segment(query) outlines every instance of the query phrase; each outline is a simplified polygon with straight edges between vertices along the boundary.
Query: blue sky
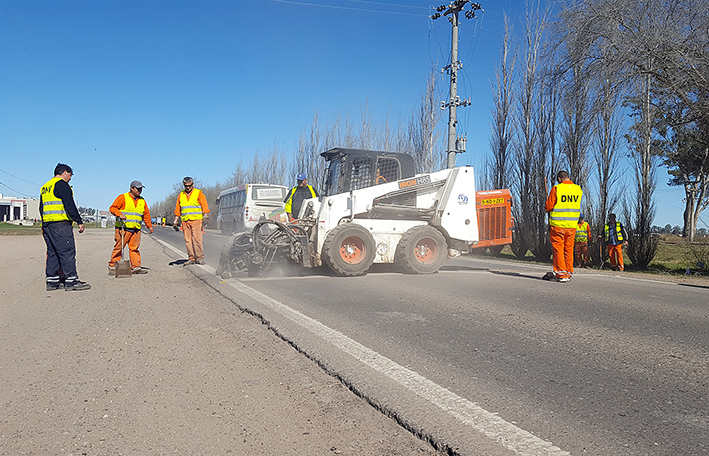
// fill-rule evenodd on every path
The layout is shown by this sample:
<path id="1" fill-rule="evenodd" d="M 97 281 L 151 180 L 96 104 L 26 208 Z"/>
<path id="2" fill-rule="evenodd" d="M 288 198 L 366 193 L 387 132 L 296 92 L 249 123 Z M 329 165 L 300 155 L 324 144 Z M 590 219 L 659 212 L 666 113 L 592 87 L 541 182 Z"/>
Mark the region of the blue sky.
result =
<path id="1" fill-rule="evenodd" d="M 226 181 L 240 159 L 249 165 L 255 152 L 268 153 L 276 146 L 287 151 L 294 150 L 301 132 L 308 130 L 316 111 L 322 124 L 333 123 L 338 116 L 349 116 L 356 124 L 366 104 L 376 123 L 391 113 L 392 120 L 407 119 L 422 95 L 430 69 L 448 64 L 450 49 L 450 25 L 445 18 L 430 21 L 431 7 L 446 3 L 423 0 L 293 0 L 187 1 L 1 0 L 0 5 L 0 183 L 0 193 L 10 196 L 37 195 L 39 186 L 49 179 L 57 162 L 69 163 L 76 171 L 72 183 L 78 204 L 106 210 L 117 194 L 125 192 L 133 178 L 143 182 L 148 203 L 163 199 L 186 174 L 209 184 Z M 460 75 L 459 96 L 471 99 L 472 105 L 459 110 L 459 132 L 468 134 L 467 154 L 458 157 L 458 164 L 481 167 L 488 150 L 492 98 L 490 86 L 498 60 L 503 30 L 503 11 L 519 20 L 523 17 L 524 0 L 481 2 L 484 12 L 475 20 L 462 19 L 459 57 L 464 67 Z M 681 225 L 683 190 L 667 188 L 664 168 L 660 173 L 656 225 Z M 444 131 L 445 114 L 439 127 Z"/>

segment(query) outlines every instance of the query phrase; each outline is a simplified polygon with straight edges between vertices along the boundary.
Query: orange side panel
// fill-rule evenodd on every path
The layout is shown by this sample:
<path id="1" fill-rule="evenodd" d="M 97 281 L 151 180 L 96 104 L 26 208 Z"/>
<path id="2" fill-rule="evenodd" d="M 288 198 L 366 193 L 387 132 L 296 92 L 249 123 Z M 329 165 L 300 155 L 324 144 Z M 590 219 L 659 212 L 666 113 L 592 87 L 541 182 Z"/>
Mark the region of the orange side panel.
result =
<path id="1" fill-rule="evenodd" d="M 511 213 L 512 200 L 510 191 L 507 189 L 493 190 L 476 192 L 476 206 L 478 219 L 479 237 L 479 243 L 472 248 L 480 248 L 492 246 L 502 246 L 512 243 L 512 233 L 513 221 Z"/>

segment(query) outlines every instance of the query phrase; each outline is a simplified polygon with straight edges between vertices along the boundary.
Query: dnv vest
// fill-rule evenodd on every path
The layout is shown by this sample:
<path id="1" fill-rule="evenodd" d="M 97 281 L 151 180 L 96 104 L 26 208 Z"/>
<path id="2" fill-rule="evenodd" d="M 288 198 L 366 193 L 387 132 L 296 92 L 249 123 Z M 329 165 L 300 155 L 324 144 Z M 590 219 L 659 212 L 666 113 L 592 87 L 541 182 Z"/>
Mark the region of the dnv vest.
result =
<path id="1" fill-rule="evenodd" d="M 135 203 L 130 193 L 124 193 L 125 205 L 121 211 L 126 217 L 125 228 L 140 229 L 144 213 L 145 213 L 145 200 L 141 197 Z M 117 219 L 115 225 L 118 228 L 122 227 L 120 219 Z"/>
<path id="2" fill-rule="evenodd" d="M 620 242 L 624 241 L 620 222 L 616 221 L 615 224 L 615 228 L 616 238 L 618 242 Z M 608 224 L 606 224 L 604 228 L 605 238 L 605 242 L 608 243 L 610 242 L 610 229 Z"/>
<path id="3" fill-rule="evenodd" d="M 583 192 L 580 186 L 570 183 L 561 183 L 556 185 L 557 201 L 553 209 L 550 213 L 550 225 L 554 227 L 567 228 L 577 228 L 579 219 L 581 212 L 581 200 Z"/>
<path id="4" fill-rule="evenodd" d="M 45 222 L 70 221 L 70 217 L 66 213 L 62 200 L 54 195 L 55 184 L 62 179 L 59 177 L 54 177 L 48 181 L 45 185 L 41 187 L 42 209 L 42 221 Z"/>
<path id="5" fill-rule="evenodd" d="M 575 236 L 575 242 L 578 243 L 588 243 L 588 223 L 584 221 L 583 223 L 577 226 L 577 230 Z"/>
<path id="6" fill-rule="evenodd" d="M 198 198 L 201 191 L 198 189 L 193 189 L 189 196 L 184 191 L 180 193 L 179 199 L 181 216 L 182 220 L 202 220 L 203 218 L 202 209 L 199 203 Z"/>

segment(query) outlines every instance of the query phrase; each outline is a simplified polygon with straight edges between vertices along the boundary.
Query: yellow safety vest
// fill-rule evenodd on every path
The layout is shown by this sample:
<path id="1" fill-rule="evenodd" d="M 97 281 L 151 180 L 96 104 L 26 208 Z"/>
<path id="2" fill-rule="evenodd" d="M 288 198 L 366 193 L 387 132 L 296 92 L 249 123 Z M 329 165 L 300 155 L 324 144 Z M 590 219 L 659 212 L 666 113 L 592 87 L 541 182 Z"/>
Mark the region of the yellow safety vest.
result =
<path id="1" fill-rule="evenodd" d="M 618 242 L 622 242 L 624 239 L 622 233 L 622 231 L 620 222 L 616 221 L 615 223 L 616 225 L 615 229 L 616 233 L 616 238 Z M 609 226 L 607 223 L 604 228 L 605 238 L 606 243 L 610 242 L 610 231 Z"/>
<path id="2" fill-rule="evenodd" d="M 60 180 L 63 180 L 59 177 L 54 177 L 48 181 L 45 185 L 41 187 L 42 209 L 42 222 L 71 221 L 71 219 L 67 214 L 62 200 L 54 195 L 55 184 Z"/>
<path id="3" fill-rule="evenodd" d="M 299 186 L 295 186 L 297 187 L 292 188 L 290 192 L 284 208 L 286 213 L 292 213 L 292 203 L 293 197 L 295 194 Z M 315 198 L 316 194 L 314 188 L 310 185 L 308 183 L 307 187 L 311 194 L 311 198 Z M 296 216 L 299 214 L 294 214 L 292 215 Z"/>
<path id="4" fill-rule="evenodd" d="M 202 220 L 203 218 L 202 209 L 199 203 L 198 198 L 200 193 L 200 189 L 193 189 L 189 196 L 184 191 L 180 193 L 179 199 L 181 216 L 182 220 Z"/>
<path id="5" fill-rule="evenodd" d="M 588 243 L 588 224 L 585 220 L 583 223 L 577 226 L 577 229 L 575 237 L 575 242 L 578 243 Z"/>
<path id="6" fill-rule="evenodd" d="M 581 212 L 581 200 L 583 192 L 580 186 L 570 183 L 561 183 L 556 185 L 557 201 L 553 209 L 550 213 L 550 225 L 554 227 L 567 228 L 577 228 L 578 222 Z"/>
<path id="7" fill-rule="evenodd" d="M 126 217 L 125 228 L 140 229 L 144 213 L 145 213 L 145 200 L 141 197 L 135 203 L 130 193 L 124 193 L 125 207 L 121 211 Z M 120 228 L 122 224 L 120 219 L 117 219 L 115 225 L 116 227 Z"/>

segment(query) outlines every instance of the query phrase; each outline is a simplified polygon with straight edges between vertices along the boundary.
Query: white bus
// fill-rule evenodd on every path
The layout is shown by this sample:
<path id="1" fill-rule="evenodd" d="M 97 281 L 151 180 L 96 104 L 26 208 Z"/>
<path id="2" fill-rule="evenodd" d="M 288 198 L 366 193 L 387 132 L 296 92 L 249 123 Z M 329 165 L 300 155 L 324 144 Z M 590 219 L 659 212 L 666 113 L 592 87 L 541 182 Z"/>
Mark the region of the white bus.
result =
<path id="1" fill-rule="evenodd" d="M 222 233 L 227 235 L 237 232 L 252 230 L 261 216 L 270 219 L 287 223 L 284 200 L 288 189 L 284 186 L 262 183 L 256 184 L 244 184 L 221 192 L 217 200 L 218 210 L 217 220 Z"/>

